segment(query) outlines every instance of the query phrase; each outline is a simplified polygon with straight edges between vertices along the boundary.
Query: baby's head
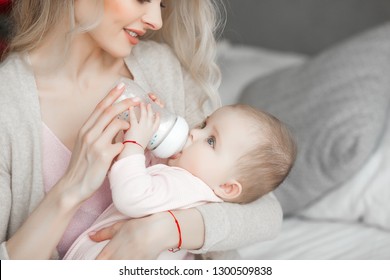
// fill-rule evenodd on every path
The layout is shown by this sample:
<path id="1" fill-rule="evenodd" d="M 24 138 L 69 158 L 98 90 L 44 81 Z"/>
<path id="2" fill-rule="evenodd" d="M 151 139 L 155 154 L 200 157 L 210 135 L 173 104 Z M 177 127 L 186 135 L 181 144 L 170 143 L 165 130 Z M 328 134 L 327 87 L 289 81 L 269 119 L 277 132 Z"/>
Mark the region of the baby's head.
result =
<path id="1" fill-rule="evenodd" d="M 191 130 L 186 144 L 182 152 L 173 159 L 169 160 L 168 165 L 183 168 L 202 180 L 213 190 L 215 194 L 225 201 L 243 203 L 248 203 L 275 189 L 286 177 L 291 169 L 296 156 L 296 146 L 287 127 L 276 118 L 269 114 L 246 105 L 233 105 L 223 107 L 217 110 L 199 126 Z"/>
<path id="2" fill-rule="evenodd" d="M 285 124 L 272 115 L 266 112 L 258 110 L 246 105 L 235 105 L 234 108 L 246 116 L 248 121 L 247 126 L 248 132 L 247 134 L 250 139 L 254 139 L 253 143 L 245 153 L 236 161 L 237 180 L 242 186 L 242 193 L 233 201 L 244 203 L 250 202 L 276 189 L 282 183 L 289 173 L 295 160 L 297 151 L 295 143 L 289 130 Z"/>

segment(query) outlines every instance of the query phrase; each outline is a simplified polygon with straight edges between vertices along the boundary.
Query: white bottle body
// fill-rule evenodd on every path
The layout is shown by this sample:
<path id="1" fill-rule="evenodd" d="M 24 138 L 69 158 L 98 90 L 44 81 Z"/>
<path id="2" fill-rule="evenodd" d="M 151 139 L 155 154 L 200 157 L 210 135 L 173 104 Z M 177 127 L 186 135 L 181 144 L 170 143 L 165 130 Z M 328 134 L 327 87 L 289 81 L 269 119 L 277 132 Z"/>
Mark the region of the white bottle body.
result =
<path id="1" fill-rule="evenodd" d="M 188 125 L 183 118 L 174 114 L 159 106 L 152 101 L 150 99 L 147 93 L 131 79 L 121 78 L 119 82 L 123 82 L 125 85 L 125 89 L 123 93 L 116 102 L 119 102 L 127 98 L 132 98 L 136 97 L 140 98 L 142 102 L 151 104 L 152 108 L 155 113 L 159 112 L 160 119 L 160 123 L 159 127 L 152 137 L 147 146 L 148 149 L 151 150 L 154 155 L 160 158 L 167 158 L 181 151 L 184 146 L 187 139 L 189 130 Z M 119 115 L 120 118 L 129 121 L 128 110 Z"/>

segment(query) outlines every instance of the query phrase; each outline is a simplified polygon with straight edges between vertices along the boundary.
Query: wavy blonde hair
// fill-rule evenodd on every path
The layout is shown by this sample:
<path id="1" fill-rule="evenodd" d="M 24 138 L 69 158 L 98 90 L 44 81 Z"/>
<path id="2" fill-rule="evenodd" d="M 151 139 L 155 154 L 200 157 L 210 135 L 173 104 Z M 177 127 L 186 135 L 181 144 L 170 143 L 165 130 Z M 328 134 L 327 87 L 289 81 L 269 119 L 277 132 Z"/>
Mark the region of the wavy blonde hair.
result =
<path id="1" fill-rule="evenodd" d="M 159 42 L 163 42 L 167 44 L 172 48 L 182 64 L 189 72 L 192 76 L 201 86 L 211 99 L 215 105 L 219 106 L 219 98 L 217 98 L 217 89 L 220 83 L 220 74 L 219 69 L 215 62 L 216 52 L 216 42 L 215 38 L 219 36 L 225 24 L 225 10 L 222 1 L 214 0 L 165 0 L 166 6 L 162 15 L 164 24 L 163 29 L 149 33 L 149 38 Z"/>
<path id="2" fill-rule="evenodd" d="M 67 17 L 70 18 L 74 9 L 74 1 L 48 0 L 14 0 L 12 6 L 12 23 L 13 31 L 7 52 L 26 52 L 34 50 L 39 46 L 47 35 Z"/>
<path id="3" fill-rule="evenodd" d="M 216 50 L 216 39 L 225 24 L 225 11 L 222 0 L 166 0 L 162 2 L 167 7 L 162 9 L 163 26 L 160 30 L 148 32 L 144 39 L 165 43 L 170 46 L 183 66 L 206 93 L 216 107 L 220 105 L 217 91 L 220 81 L 220 72 L 215 62 Z M 74 16 L 74 0 L 14 0 L 12 16 L 13 20 L 13 33 L 5 56 L 11 52 L 29 52 L 38 47 L 49 33 L 66 20 L 69 24 L 69 31 L 66 37 L 66 45 L 70 44 L 71 36 L 79 32 L 87 32 L 91 30 L 98 24 L 103 12 L 103 0 L 95 0 L 98 11 L 96 21 L 83 26 L 76 26 Z"/>

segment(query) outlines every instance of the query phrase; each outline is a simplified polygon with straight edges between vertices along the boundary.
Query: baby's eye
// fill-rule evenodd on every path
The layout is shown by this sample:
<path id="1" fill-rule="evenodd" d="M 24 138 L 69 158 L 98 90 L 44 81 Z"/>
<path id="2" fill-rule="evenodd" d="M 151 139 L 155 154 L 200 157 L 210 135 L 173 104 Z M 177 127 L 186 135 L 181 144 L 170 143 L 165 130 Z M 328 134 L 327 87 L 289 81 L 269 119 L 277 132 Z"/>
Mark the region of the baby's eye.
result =
<path id="1" fill-rule="evenodd" d="M 206 139 L 208 140 L 206 140 L 209 145 L 213 148 L 215 148 L 216 141 L 214 136 L 211 136 Z"/>

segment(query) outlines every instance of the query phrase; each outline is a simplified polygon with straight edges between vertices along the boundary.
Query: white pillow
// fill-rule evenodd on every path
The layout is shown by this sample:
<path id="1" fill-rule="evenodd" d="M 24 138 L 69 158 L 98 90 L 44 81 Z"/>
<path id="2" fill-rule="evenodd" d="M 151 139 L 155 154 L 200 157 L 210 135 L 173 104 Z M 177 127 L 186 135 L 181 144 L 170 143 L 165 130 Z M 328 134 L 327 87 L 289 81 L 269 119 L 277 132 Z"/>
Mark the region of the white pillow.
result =
<path id="1" fill-rule="evenodd" d="M 299 65 L 280 70 L 255 80 L 244 89 L 239 101 L 271 113 L 287 124 L 295 137 L 298 149 L 297 158 L 289 176 L 274 193 L 282 205 L 285 216 L 294 215 L 320 199 L 331 191 L 342 186 L 359 172 L 376 151 L 381 140 L 389 118 L 390 94 L 390 22 L 346 40 Z"/>
<path id="2" fill-rule="evenodd" d="M 228 105 L 237 103 L 239 97 L 243 89 L 252 81 L 256 78 L 260 77 L 282 68 L 301 63 L 305 60 L 305 56 L 300 54 L 275 51 L 259 47 L 243 45 L 234 45 L 225 40 L 218 43 L 217 54 L 217 63 L 221 69 L 222 81 L 219 91 L 223 105 Z"/>
<path id="3" fill-rule="evenodd" d="M 360 221 L 368 225 L 379 227 L 383 229 L 390 230 L 390 120 L 382 140 L 379 147 L 358 174 L 339 188 L 335 189 L 307 208 L 302 211 L 299 215 L 303 217 L 315 219 L 337 220 L 348 221 Z"/>

